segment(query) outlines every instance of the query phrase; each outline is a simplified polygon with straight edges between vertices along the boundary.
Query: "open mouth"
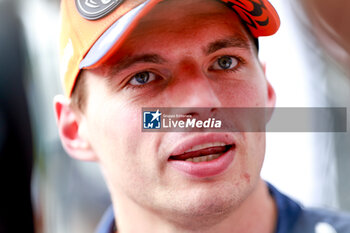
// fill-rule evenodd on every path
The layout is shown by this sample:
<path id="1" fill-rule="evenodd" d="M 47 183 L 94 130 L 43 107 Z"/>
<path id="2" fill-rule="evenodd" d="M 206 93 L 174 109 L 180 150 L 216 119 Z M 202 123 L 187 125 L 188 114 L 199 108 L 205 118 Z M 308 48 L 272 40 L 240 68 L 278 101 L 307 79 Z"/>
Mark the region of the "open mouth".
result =
<path id="1" fill-rule="evenodd" d="M 206 162 L 211 161 L 217 159 L 231 149 L 235 148 L 235 144 L 231 144 L 229 145 L 222 143 L 210 143 L 206 144 L 198 145 L 188 150 L 181 154 L 177 155 L 173 155 L 169 157 L 169 160 L 180 160 L 184 161 L 197 163 L 202 162 Z"/>

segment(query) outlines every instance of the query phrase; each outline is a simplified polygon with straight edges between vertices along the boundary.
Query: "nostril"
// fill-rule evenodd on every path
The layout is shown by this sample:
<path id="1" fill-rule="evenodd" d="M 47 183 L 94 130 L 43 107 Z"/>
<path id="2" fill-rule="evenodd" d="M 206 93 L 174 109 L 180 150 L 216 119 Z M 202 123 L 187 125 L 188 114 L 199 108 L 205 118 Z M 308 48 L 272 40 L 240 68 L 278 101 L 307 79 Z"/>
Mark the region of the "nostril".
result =
<path id="1" fill-rule="evenodd" d="M 196 112 L 188 112 L 190 113 L 186 113 L 185 115 L 189 115 L 193 117 L 200 115 Z"/>
<path id="2" fill-rule="evenodd" d="M 211 116 L 212 117 L 216 115 L 218 111 L 218 108 L 211 108 L 210 112 Z"/>
<path id="3" fill-rule="evenodd" d="M 212 117 L 216 117 L 215 116 L 218 112 L 218 108 L 193 108 L 190 110 L 195 110 L 190 112 L 189 112 L 183 115 L 189 116 L 193 117 L 192 118 L 205 119 Z"/>

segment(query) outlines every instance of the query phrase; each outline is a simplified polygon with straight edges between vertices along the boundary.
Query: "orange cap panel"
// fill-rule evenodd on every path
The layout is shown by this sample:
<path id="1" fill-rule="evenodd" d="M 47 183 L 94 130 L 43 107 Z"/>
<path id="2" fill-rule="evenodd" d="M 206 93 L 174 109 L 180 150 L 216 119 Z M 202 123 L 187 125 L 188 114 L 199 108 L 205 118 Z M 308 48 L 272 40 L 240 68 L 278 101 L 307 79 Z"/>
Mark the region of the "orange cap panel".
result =
<path id="1" fill-rule="evenodd" d="M 62 0 L 61 5 L 61 29 L 60 46 L 61 68 L 61 75 L 63 79 L 65 95 L 70 96 L 77 76 L 79 72 L 79 65 L 84 56 L 99 37 L 117 20 L 126 13 L 147 0 L 125 0 L 117 9 L 107 16 L 98 20 L 88 20 L 82 17 L 77 10 L 74 0 Z"/>

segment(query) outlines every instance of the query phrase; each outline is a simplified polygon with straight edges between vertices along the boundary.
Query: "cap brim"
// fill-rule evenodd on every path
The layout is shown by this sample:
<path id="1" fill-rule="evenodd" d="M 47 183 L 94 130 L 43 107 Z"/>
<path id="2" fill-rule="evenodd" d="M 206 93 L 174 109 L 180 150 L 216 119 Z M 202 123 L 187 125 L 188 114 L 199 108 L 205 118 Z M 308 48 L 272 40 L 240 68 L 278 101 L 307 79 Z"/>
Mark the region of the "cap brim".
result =
<path id="1" fill-rule="evenodd" d="M 94 44 L 81 62 L 79 68 L 82 69 L 90 69 L 95 68 L 109 60 L 107 59 L 118 50 L 128 36 L 136 26 L 139 20 L 144 16 L 157 4 L 164 0 L 148 0 L 128 12 L 120 18 L 106 30 L 98 40 Z M 266 14 L 255 15 L 257 9 L 255 9 L 258 5 L 252 3 L 253 9 L 245 9 L 239 5 L 244 5 L 244 1 L 240 0 L 239 3 L 233 3 L 237 0 L 225 0 L 223 2 L 235 11 L 244 22 L 247 22 L 247 25 L 253 36 L 256 38 L 260 36 L 266 36 L 274 34 L 278 29 L 280 25 L 280 21 L 277 13 L 273 6 L 266 0 L 263 0 L 263 4 L 266 9 Z M 247 12 L 251 13 L 254 17 L 257 23 L 254 25 L 250 25 L 251 18 L 245 18 L 248 16 Z M 264 22 L 258 20 L 264 20 L 270 25 L 263 25 Z M 261 8 L 260 4 L 259 8 Z"/>
<path id="2" fill-rule="evenodd" d="M 153 8 L 156 4 L 162 0 L 148 0 L 128 12 L 120 18 L 103 33 L 102 35 L 94 44 L 81 62 L 79 68 L 82 69 L 89 69 L 97 67 L 102 64 L 108 59 L 109 55 L 114 53 L 121 46 L 123 42 L 135 27 L 138 21 Z"/>

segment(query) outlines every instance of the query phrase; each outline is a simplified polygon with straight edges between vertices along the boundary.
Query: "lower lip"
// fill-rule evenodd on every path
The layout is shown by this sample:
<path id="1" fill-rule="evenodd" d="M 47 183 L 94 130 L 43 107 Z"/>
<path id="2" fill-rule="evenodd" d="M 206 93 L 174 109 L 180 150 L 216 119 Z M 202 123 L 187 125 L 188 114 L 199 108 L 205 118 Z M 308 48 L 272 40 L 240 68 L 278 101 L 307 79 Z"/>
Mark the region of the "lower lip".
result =
<path id="1" fill-rule="evenodd" d="M 229 166 L 232 162 L 234 158 L 234 150 L 231 149 L 216 159 L 211 161 L 202 162 L 198 162 L 198 163 L 179 160 L 169 160 L 170 165 L 177 170 L 194 177 L 202 178 L 215 176 L 220 174 L 224 172 Z"/>

